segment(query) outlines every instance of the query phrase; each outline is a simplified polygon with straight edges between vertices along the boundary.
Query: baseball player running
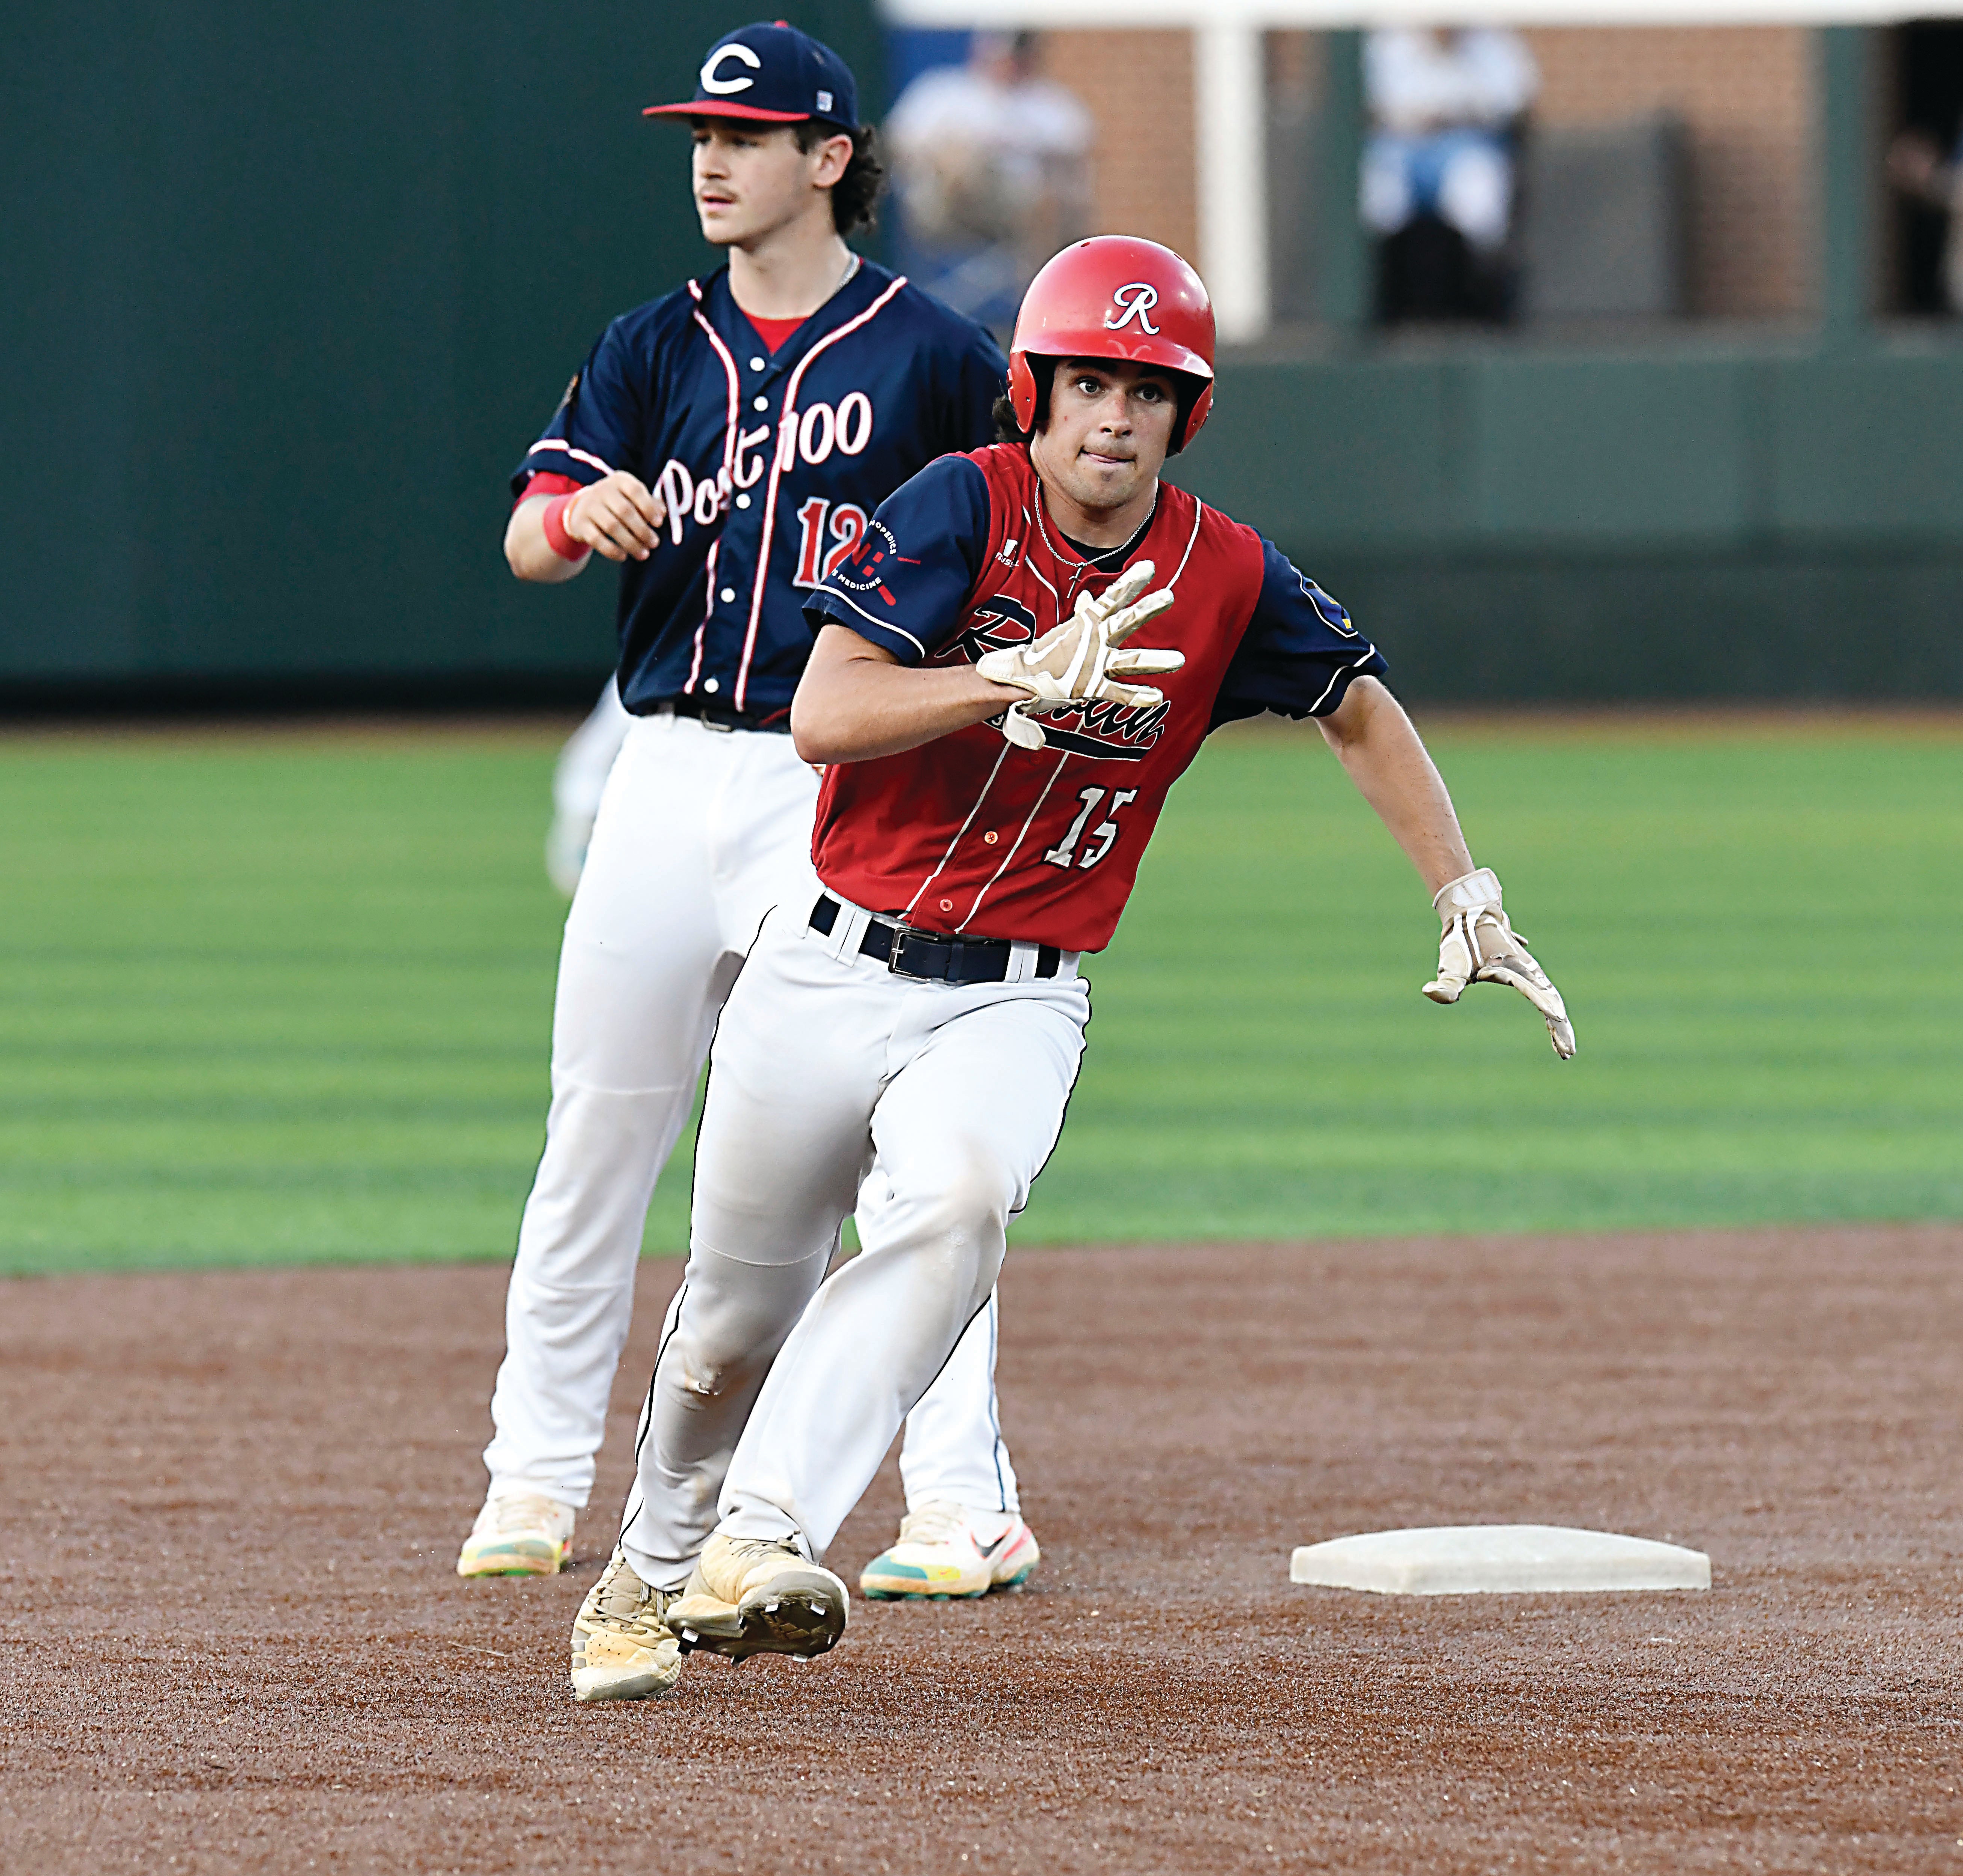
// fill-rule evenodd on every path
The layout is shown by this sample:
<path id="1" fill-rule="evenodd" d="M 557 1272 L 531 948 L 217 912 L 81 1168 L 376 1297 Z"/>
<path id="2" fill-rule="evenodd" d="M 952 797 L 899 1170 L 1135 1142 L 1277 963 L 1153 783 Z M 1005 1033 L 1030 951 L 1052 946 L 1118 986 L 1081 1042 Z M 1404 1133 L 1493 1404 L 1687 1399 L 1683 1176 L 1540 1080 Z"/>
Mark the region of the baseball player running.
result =
<path id="1" fill-rule="evenodd" d="M 805 878 L 817 781 L 788 734 L 790 698 L 812 642 L 801 600 L 863 541 L 876 504 L 933 458 L 988 437 L 1005 362 L 982 329 L 849 251 L 842 236 L 869 217 L 879 178 L 847 67 L 825 46 L 787 26 L 751 25 L 710 48 L 693 100 L 653 110 L 693 125 L 693 189 L 704 235 L 729 253 L 729 267 L 613 322 L 517 471 L 505 551 L 519 578 L 550 583 L 575 578 L 595 554 L 620 564 L 619 699 L 632 719 L 609 770 L 565 930 L 556 994 L 547 1141 L 523 1220 L 507 1305 L 508 1349 L 493 1394 L 489 1493 L 456 1565 L 464 1576 L 556 1572 L 589 1493 L 652 1187 L 687 1115 L 717 1013 L 762 918 L 789 880 Z M 868 1576 L 897 1593 L 977 1593 L 1026 1575 L 1036 1561 L 994 1412 L 992 1309 L 985 1309 L 911 1427 L 905 1457 L 911 1527 Z M 722 1285 L 735 1313 L 671 1311 L 663 1337 L 668 1359 L 643 1416 L 639 1451 L 652 1477 L 686 1478 L 724 1437 L 719 1415 L 745 1411 L 767 1365 L 782 1285 Z M 713 1493 L 701 1506 L 696 1545 L 713 1519 Z M 723 1363 L 713 1351 L 735 1342 L 745 1359 Z"/>
<path id="2" fill-rule="evenodd" d="M 905 1417 L 994 1292 L 1006 1231 L 1055 1141 L 1081 1052 L 1089 1004 L 1080 959 L 1110 940 L 1169 788 L 1215 725 L 1267 710 L 1311 718 L 1424 880 L 1444 924 L 1432 998 L 1452 1003 L 1474 981 L 1510 984 L 1535 1005 L 1563 1058 L 1574 1048 L 1561 998 L 1510 928 L 1494 874 L 1474 866 L 1446 787 L 1383 679 L 1385 662 L 1338 605 L 1256 533 L 1159 479 L 1161 464 L 1205 422 L 1212 395 L 1212 315 L 1202 282 L 1178 256 L 1145 240 L 1100 237 L 1065 250 L 1030 288 L 1011 345 L 1009 440 L 932 464 L 881 505 L 860 549 L 833 569 L 807 609 L 824 624 L 793 709 L 799 752 L 825 764 L 808 896 L 773 911 L 722 1013 L 698 1149 L 691 1261 L 677 1332 L 732 1370 L 776 1356 L 756 1401 L 703 1401 L 700 1464 L 684 1475 L 642 1461 L 620 1554 L 575 1623 L 573 1690 L 584 1702 L 668 1692 L 687 1650 L 815 1655 L 845 1628 L 847 1591 L 820 1560 Z M 869 1167 L 881 1184 L 879 1239 L 826 1279 L 831 1244 Z M 685 1583 L 672 1573 L 673 1531 L 715 1495 L 720 1519 Z"/>

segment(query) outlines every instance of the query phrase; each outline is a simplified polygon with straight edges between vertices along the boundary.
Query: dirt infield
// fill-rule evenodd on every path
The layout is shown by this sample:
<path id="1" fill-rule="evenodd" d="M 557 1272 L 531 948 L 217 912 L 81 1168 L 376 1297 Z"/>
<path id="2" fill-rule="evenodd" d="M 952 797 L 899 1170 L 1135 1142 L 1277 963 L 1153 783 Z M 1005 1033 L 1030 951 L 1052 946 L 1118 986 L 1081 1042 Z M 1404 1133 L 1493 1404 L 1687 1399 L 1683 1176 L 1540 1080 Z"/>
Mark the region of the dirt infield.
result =
<path id="1" fill-rule="evenodd" d="M 1004 1416 L 1046 1558 L 1028 1593 L 966 1605 L 855 1605 L 846 1642 L 819 1663 L 691 1662 L 674 1701 L 581 1711 L 563 1689 L 568 1620 L 601 1560 L 624 1482 L 632 1401 L 676 1266 L 650 1263 L 599 1490 L 571 1573 L 552 1583 L 463 1584 L 450 1572 L 476 1498 L 504 1271 L 481 1266 L 53 1280 L 0 1285 L 1 1858 L 9 1870 L 996 1871 L 1963 1870 L 1963 1228 L 1894 1228 L 1587 1239 L 1486 1240 L 1018 1254 L 1004 1284 Z M 1410 1600 L 1293 1589 L 1285 1573 L 1293 1542 L 1397 1524 L 1517 1520 L 1612 1527 L 1708 1548 L 1716 1580 L 1708 1596 Z M 889 1537 L 898 1498 L 890 1465 L 834 1554 L 849 1574 Z"/>

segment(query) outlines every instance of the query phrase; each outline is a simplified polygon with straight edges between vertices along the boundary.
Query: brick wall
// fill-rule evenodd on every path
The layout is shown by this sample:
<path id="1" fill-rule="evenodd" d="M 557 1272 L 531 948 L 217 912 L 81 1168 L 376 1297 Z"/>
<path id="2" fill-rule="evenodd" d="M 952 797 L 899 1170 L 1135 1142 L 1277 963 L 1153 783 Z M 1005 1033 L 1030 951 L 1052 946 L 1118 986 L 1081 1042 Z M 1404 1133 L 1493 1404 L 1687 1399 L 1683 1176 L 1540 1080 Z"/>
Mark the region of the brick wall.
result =
<path id="1" fill-rule="evenodd" d="M 1686 120 L 1689 139 L 1689 277 L 1692 310 L 1705 316 L 1764 317 L 1803 312 L 1812 296 L 1811 126 L 1813 100 L 1810 32 L 1801 27 L 1535 29 L 1526 34 L 1544 75 L 1539 118 L 1550 126 L 1619 122 L 1667 107 Z M 1192 50 L 1190 35 L 1176 30 L 1046 33 L 1043 41 L 1045 69 L 1084 98 L 1098 126 L 1092 167 L 1098 228 L 1147 235 L 1196 258 Z M 1286 85 L 1313 68 L 1313 53 L 1291 34 L 1270 49 L 1273 81 Z"/>
<path id="2" fill-rule="evenodd" d="M 1052 31 L 1042 37 L 1043 63 L 1046 75 L 1074 91 L 1090 110 L 1098 128 L 1091 162 L 1096 232 L 1132 233 L 1159 241 L 1190 258 L 1197 259 L 1196 152 L 1192 40 L 1184 30 Z"/>
<path id="3" fill-rule="evenodd" d="M 1802 312 L 1812 296 L 1811 126 L 1813 101 L 1810 32 L 1801 27 L 1536 29 L 1525 34 L 1543 74 L 1538 119 L 1548 126 L 1617 122 L 1667 107 L 1685 120 L 1689 132 L 1689 269 L 1692 310 L 1704 315 L 1763 316 Z"/>

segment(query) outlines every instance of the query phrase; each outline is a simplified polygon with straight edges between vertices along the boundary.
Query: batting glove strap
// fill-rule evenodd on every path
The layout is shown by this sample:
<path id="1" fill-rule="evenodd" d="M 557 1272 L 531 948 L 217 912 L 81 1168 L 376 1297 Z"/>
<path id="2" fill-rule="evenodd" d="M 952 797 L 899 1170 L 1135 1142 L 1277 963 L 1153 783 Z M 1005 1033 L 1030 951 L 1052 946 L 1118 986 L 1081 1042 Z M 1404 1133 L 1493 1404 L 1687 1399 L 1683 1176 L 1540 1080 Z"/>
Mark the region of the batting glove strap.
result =
<path id="1" fill-rule="evenodd" d="M 1524 939 L 1513 930 L 1501 902 L 1499 883 L 1490 869 L 1481 869 L 1447 884 L 1434 900 L 1446 923 L 1441 936 L 1437 977 L 1422 987 L 1424 995 L 1440 1004 L 1455 1004 L 1470 983 L 1501 983 L 1524 995 L 1543 1016 L 1556 1055 L 1564 1061 L 1576 1054 L 1575 1034 L 1558 991 L 1529 950 Z"/>
<path id="2" fill-rule="evenodd" d="M 1480 868 L 1449 882 L 1433 896 L 1434 908 L 1446 919 L 1455 912 L 1476 911 L 1487 907 L 1497 909 L 1501 904 L 1502 889 L 1496 876 L 1490 868 Z"/>

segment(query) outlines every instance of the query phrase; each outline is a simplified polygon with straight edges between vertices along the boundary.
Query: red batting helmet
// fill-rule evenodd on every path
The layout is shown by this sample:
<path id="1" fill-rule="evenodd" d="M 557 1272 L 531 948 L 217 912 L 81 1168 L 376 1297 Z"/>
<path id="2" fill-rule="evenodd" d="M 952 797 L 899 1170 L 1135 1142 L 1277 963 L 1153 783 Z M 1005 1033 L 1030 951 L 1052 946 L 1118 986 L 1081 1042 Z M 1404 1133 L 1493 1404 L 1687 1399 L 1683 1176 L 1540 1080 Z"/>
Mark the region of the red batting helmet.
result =
<path id="1" fill-rule="evenodd" d="M 1026 431 L 1033 427 L 1042 398 L 1029 358 L 1099 357 L 1164 367 L 1193 381 L 1190 394 L 1180 399 L 1184 418 L 1171 446 L 1174 453 L 1191 440 L 1206 420 L 1212 402 L 1215 322 L 1206 290 L 1196 271 L 1173 250 L 1142 238 L 1106 235 L 1078 242 L 1055 255 L 1034 277 L 1020 305 L 1010 352 L 1009 393 L 1017 421 Z"/>

